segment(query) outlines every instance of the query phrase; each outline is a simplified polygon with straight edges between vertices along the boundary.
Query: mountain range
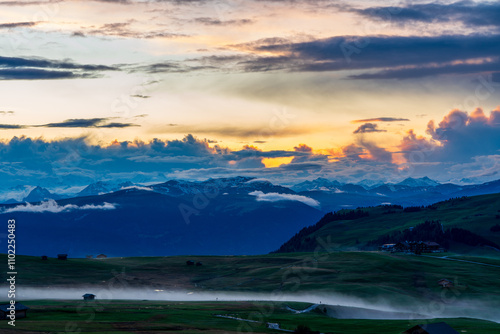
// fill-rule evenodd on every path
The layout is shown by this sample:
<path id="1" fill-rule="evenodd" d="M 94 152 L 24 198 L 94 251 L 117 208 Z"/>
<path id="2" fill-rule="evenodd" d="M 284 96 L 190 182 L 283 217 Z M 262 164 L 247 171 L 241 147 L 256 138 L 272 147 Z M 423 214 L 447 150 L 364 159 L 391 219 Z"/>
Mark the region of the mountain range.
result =
<path id="1" fill-rule="evenodd" d="M 29 193 L 17 200 L 12 198 L 4 201 L 4 204 L 34 202 L 52 199 L 60 199 L 87 196 L 96 196 L 134 187 L 153 191 L 163 194 L 176 197 L 213 191 L 213 189 L 230 194 L 247 193 L 254 191 L 261 191 L 265 193 L 297 194 L 310 197 L 320 202 L 324 211 L 329 211 L 347 207 L 355 207 L 361 204 L 380 204 L 385 203 L 406 205 L 429 204 L 437 201 L 456 196 L 488 194 L 500 191 L 500 180 L 472 185 L 459 185 L 451 183 L 440 183 L 427 177 L 417 178 L 409 178 L 397 183 L 384 183 L 368 180 L 364 180 L 358 183 L 342 183 L 338 181 L 319 178 L 289 186 L 276 185 L 266 180 L 240 176 L 229 178 L 211 179 L 204 181 L 169 180 L 163 183 L 145 185 L 129 181 L 107 182 L 101 181 L 82 187 L 76 192 L 57 193 L 38 186 L 18 186 L 14 189 L 23 190 L 31 188 Z"/>
<path id="2" fill-rule="evenodd" d="M 0 204 L 0 218 L 18 220 L 17 237 L 19 241 L 18 254 L 33 255 L 67 253 L 78 257 L 101 253 L 113 256 L 178 255 L 195 254 L 203 255 L 262 254 L 275 250 L 301 229 L 312 224 L 327 212 L 353 208 L 386 205 L 420 206 L 458 197 L 500 192 L 500 180 L 477 185 L 440 184 L 428 178 L 414 179 L 409 178 L 398 183 L 365 185 L 344 183 L 320 178 L 288 187 L 277 185 L 265 180 L 247 177 L 233 177 L 207 180 L 200 182 L 172 180 L 163 183 L 148 185 L 135 184 L 131 182 L 98 182 L 83 188 L 67 199 L 40 187 L 33 188 L 22 202 Z"/>

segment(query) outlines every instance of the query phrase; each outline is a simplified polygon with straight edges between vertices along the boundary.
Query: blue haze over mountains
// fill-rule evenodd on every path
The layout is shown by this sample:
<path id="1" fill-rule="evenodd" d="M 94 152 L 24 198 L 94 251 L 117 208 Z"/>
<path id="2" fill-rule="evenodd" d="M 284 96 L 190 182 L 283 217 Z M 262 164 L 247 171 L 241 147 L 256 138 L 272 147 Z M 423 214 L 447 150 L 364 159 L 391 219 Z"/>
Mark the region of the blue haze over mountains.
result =
<path id="1" fill-rule="evenodd" d="M 500 192 L 500 180 L 474 185 L 441 184 L 426 177 L 417 179 L 410 178 L 394 184 L 363 181 L 357 184 L 347 184 L 321 178 L 287 187 L 273 184 L 267 181 L 248 177 L 221 178 L 199 182 L 173 180 L 151 185 L 135 184 L 129 181 L 113 182 L 99 182 L 89 185 L 75 193 L 52 193 L 45 188 L 22 186 L 17 188 L 28 192 L 21 201 L 12 199 L 0 205 L 0 219 L 17 219 L 18 254 L 54 256 L 59 253 L 67 253 L 74 257 L 103 253 L 110 256 L 217 255 L 263 254 L 275 250 L 302 228 L 316 223 L 326 212 L 382 204 L 399 204 L 405 206 L 426 205 L 450 198 Z"/>

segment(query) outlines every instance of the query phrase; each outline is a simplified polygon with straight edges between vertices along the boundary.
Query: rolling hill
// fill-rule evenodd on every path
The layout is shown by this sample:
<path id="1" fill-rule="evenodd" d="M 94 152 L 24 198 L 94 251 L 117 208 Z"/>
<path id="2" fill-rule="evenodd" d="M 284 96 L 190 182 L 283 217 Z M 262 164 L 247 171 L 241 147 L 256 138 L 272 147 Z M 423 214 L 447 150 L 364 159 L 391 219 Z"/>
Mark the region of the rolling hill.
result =
<path id="1" fill-rule="evenodd" d="M 427 221 L 434 221 L 442 224 L 443 229 L 458 228 L 467 230 L 500 245 L 500 232 L 492 232 L 491 228 L 495 225 L 500 223 L 500 194 L 492 194 L 470 197 L 464 197 L 452 199 L 434 204 L 426 207 L 404 208 L 399 206 L 387 205 L 363 208 L 356 211 L 347 210 L 342 210 L 334 214 L 327 214 L 316 224 L 303 229 L 287 242 L 281 246 L 278 252 L 314 251 L 318 247 L 322 247 L 321 243 L 328 242 L 329 247 L 336 249 L 364 249 L 370 242 L 393 233 L 414 227 Z M 478 254 L 483 252 L 500 255 L 500 251 L 494 250 L 490 247 L 471 247 L 462 243 L 452 242 L 450 246 L 450 251 L 463 252 L 472 252 Z M 363 214 L 351 214 L 358 211 Z"/>

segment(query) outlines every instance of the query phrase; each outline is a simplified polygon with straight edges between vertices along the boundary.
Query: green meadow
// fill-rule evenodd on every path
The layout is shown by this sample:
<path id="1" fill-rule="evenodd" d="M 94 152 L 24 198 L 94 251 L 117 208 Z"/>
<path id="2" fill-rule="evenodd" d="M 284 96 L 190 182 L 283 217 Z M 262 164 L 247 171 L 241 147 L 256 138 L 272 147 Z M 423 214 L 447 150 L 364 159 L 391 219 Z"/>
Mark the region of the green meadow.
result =
<path id="1" fill-rule="evenodd" d="M 18 287 L 49 288 L 57 295 L 58 290 L 70 288 L 86 293 L 97 293 L 97 298 L 93 303 L 74 300 L 18 300 L 30 308 L 27 318 L 18 321 L 14 332 L 27 333 L 162 333 L 166 332 L 195 333 L 237 333 L 245 330 L 257 333 L 276 333 L 266 327 L 265 322 L 279 323 L 282 328 L 291 330 L 302 324 L 324 333 L 398 333 L 422 321 L 394 320 L 346 320 L 331 318 L 320 312 L 296 314 L 284 309 L 285 304 L 297 309 L 305 309 L 310 303 L 290 303 L 294 296 L 307 295 L 324 300 L 341 301 L 343 297 L 373 304 L 380 302 L 416 311 L 449 310 L 471 308 L 468 317 L 484 313 L 491 317 L 497 316 L 500 308 L 500 260 L 465 257 L 452 254 L 439 254 L 451 258 L 472 260 L 499 267 L 424 256 L 394 254 L 375 252 L 325 252 L 321 253 L 297 253 L 256 256 L 193 256 L 91 259 L 69 259 L 65 261 L 49 258 L 46 262 L 37 257 L 21 256 L 17 257 Z M 213 300 L 204 302 L 137 300 L 99 300 L 99 291 L 109 288 L 123 289 L 126 296 L 127 289 L 166 290 L 176 290 L 194 294 L 206 292 L 222 296 L 226 293 L 262 293 L 262 301 L 268 296 L 282 296 L 277 302 L 234 302 Z M 483 320 L 452 317 L 444 320 L 459 331 L 478 334 L 500 332 L 500 324 Z M 442 277 L 456 282 L 456 288 L 446 291 L 436 283 Z M 226 314 L 239 318 L 260 321 L 255 323 L 216 317 Z M 187 266 L 187 260 L 201 261 L 203 266 Z M 5 322 L 1 322 L 2 333 L 13 329 Z M 446 313 L 436 312 L 436 318 L 447 317 Z"/>
<path id="2" fill-rule="evenodd" d="M 286 304 L 298 308 L 306 308 L 310 304 L 298 303 L 244 302 L 163 302 L 141 301 L 97 301 L 92 302 L 74 301 L 54 301 L 43 300 L 27 302 L 31 308 L 28 318 L 16 320 L 15 332 L 4 322 L 0 323 L 1 333 L 92 333 L 96 334 L 117 333 L 276 333 L 280 331 L 267 328 L 266 323 L 278 323 L 282 329 L 292 330 L 301 324 L 323 333 L 350 334 L 375 333 L 398 333 L 424 321 L 420 320 L 342 320 L 329 318 L 318 312 L 295 314 L 285 309 Z M 495 334 L 500 330 L 500 325 L 489 321 L 459 318 L 460 319 L 435 319 L 430 322 L 445 321 L 460 332 L 479 334 Z M 252 320 L 253 322 L 218 317 L 217 315 L 232 316 L 236 318 Z"/>

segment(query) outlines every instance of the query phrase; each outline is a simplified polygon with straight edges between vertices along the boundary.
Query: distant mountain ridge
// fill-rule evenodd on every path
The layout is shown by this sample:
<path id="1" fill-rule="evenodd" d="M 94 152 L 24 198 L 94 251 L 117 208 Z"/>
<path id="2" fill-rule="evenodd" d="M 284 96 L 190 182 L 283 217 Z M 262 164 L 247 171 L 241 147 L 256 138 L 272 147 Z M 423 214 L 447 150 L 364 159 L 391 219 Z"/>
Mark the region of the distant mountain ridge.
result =
<path id="1" fill-rule="evenodd" d="M 51 199 L 56 200 L 56 199 L 60 199 L 60 196 L 53 194 L 48 190 L 39 186 L 37 186 L 22 200 L 25 202 L 38 202 Z"/>
<path id="2" fill-rule="evenodd" d="M 302 182 L 289 187 L 274 184 L 269 181 L 251 177 L 238 176 L 226 178 L 210 179 L 202 181 L 171 180 L 161 183 L 149 185 L 144 185 L 127 181 L 114 182 L 108 181 L 101 181 L 90 184 L 76 194 L 58 194 L 41 187 L 35 187 L 28 196 L 23 197 L 22 201 L 11 199 L 5 195 L 4 204 L 20 202 L 37 202 L 55 199 L 103 195 L 133 187 L 179 198 L 186 198 L 197 194 L 202 197 L 222 194 L 229 196 L 256 194 L 266 194 L 295 195 L 310 199 L 310 203 L 314 201 L 320 204 L 319 208 L 324 212 L 334 211 L 344 208 L 355 208 L 361 206 L 373 206 L 383 204 L 396 204 L 406 206 L 425 205 L 455 197 L 486 194 L 500 192 L 500 180 L 474 185 L 460 185 L 449 183 L 442 184 L 427 177 L 417 178 L 408 178 L 397 183 L 387 183 L 379 184 L 366 179 L 357 184 L 340 182 L 323 178 Z M 20 190 L 28 188 L 27 186 L 19 186 Z"/>
<path id="3" fill-rule="evenodd" d="M 77 196 L 89 196 L 100 195 L 117 191 L 123 188 L 134 186 L 134 184 L 129 181 L 116 184 L 109 182 L 100 181 L 95 183 L 90 184 L 77 194 Z"/>
<path id="4" fill-rule="evenodd" d="M 33 188 L 25 199 L 32 204 L 17 203 L 0 205 L 0 217 L 22 221 L 18 236 L 22 240 L 19 254 L 36 255 L 47 252 L 71 253 L 81 255 L 98 253 L 119 256 L 170 255 L 191 254 L 258 254 L 272 251 L 302 228 L 311 224 L 327 212 L 360 207 L 387 205 L 421 206 L 456 197 L 474 194 L 500 192 L 500 180 L 479 185 L 461 186 L 450 184 L 435 184 L 429 179 L 408 179 L 402 184 L 387 184 L 375 186 L 368 189 L 360 185 L 319 179 L 305 183 L 295 190 L 260 179 L 248 177 L 233 177 L 199 181 L 172 180 L 154 185 L 143 185 L 126 182 L 115 183 L 97 182 L 80 191 L 76 197 L 61 199 L 46 189 L 39 187 Z M 392 221 L 396 216 L 386 215 L 382 221 Z M 344 228 L 349 228 L 349 224 L 340 224 Z M 46 240 L 43 244 L 36 240 Z"/>
<path id="5" fill-rule="evenodd" d="M 77 257 L 83 257 L 88 254 L 105 254 L 109 256 L 152 256 L 194 254 L 204 255 L 261 254 L 266 253 L 277 247 L 299 229 L 322 216 L 322 212 L 293 198 L 274 201 L 259 201 L 255 196 L 243 193 L 228 194 L 223 191 L 237 185 L 229 182 L 217 193 L 200 195 L 195 193 L 172 196 L 153 191 L 133 187 L 102 195 L 78 197 L 32 204 L 0 204 L 0 219 L 14 219 L 20 223 L 16 227 L 17 255 L 34 255 L 67 253 Z"/>

